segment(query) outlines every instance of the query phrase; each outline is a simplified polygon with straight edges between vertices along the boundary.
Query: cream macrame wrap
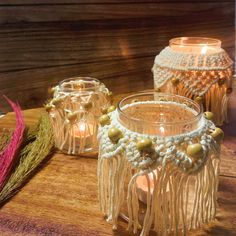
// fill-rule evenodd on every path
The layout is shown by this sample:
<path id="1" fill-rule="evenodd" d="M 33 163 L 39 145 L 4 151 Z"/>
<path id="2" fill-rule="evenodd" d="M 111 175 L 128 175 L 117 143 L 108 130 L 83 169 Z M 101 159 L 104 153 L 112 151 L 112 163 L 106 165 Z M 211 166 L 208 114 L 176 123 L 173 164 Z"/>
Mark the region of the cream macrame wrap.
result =
<path id="1" fill-rule="evenodd" d="M 227 115 L 227 106 L 229 95 L 227 92 L 227 88 L 231 88 L 232 68 L 233 63 L 226 52 L 222 48 L 216 53 L 201 54 L 175 51 L 171 47 L 167 47 L 156 56 L 152 70 L 154 77 L 154 85 L 156 90 L 160 90 L 162 92 L 178 94 L 189 98 L 204 97 L 203 102 L 206 110 L 213 112 L 215 115 L 215 123 L 218 125 L 222 125 L 224 121 L 228 122 Z M 171 79 L 175 79 L 175 84 L 171 83 Z M 177 85 L 176 79 L 178 81 Z"/>
<path id="2" fill-rule="evenodd" d="M 128 229 L 133 230 L 133 234 L 141 231 L 141 235 L 148 235 L 150 230 L 154 230 L 160 235 L 167 235 L 171 233 L 186 235 L 187 230 L 195 229 L 205 223 L 207 223 L 215 217 L 216 209 L 216 197 L 218 185 L 220 144 L 214 140 L 210 134 L 215 130 L 215 125 L 210 121 L 202 117 L 200 125 L 195 131 L 181 135 L 169 137 L 151 136 L 132 132 L 120 124 L 118 120 L 118 111 L 109 113 L 111 124 L 100 128 L 98 134 L 99 143 L 98 176 L 98 186 L 101 211 L 107 216 L 107 221 L 112 223 L 113 229 L 117 229 L 118 218 L 122 213 L 121 208 L 125 205 L 128 212 Z M 138 190 L 136 181 L 139 176 L 146 176 L 148 185 L 146 210 L 143 222 L 140 222 L 139 217 L 140 202 L 138 198 Z M 152 140 L 155 152 L 150 156 L 142 156 L 136 146 L 136 141 L 143 138 L 149 138 Z M 203 157 L 197 161 L 193 161 L 186 153 L 187 145 L 196 143 L 200 143 L 203 147 L 204 153 Z M 122 131 L 123 137 L 116 143 L 111 142 L 108 136 L 108 131 L 111 127 L 115 127 Z M 152 177 L 154 188 L 151 192 L 150 177 Z M 190 197 L 189 190 L 192 187 L 193 194 Z"/>
<path id="3" fill-rule="evenodd" d="M 83 153 L 85 152 L 85 147 L 86 143 L 87 135 L 91 136 L 91 142 L 96 148 L 97 138 L 97 133 L 98 123 L 97 119 L 101 114 L 101 108 L 109 106 L 110 102 L 107 98 L 106 94 L 110 92 L 103 83 L 95 82 L 90 82 L 99 88 L 98 91 L 84 91 L 79 89 L 69 92 L 61 90 L 59 86 L 54 87 L 54 97 L 47 105 L 50 109 L 49 114 L 53 128 L 55 141 L 55 146 L 60 150 L 64 150 L 67 154 L 71 154 L 73 155 Z M 72 81 L 74 80 L 65 83 L 71 85 L 71 87 L 76 86 L 76 83 L 80 83 L 80 81 Z M 82 125 L 84 135 L 81 134 L 81 132 L 76 133 Z M 91 109 L 86 109 L 84 105 L 91 104 Z"/>

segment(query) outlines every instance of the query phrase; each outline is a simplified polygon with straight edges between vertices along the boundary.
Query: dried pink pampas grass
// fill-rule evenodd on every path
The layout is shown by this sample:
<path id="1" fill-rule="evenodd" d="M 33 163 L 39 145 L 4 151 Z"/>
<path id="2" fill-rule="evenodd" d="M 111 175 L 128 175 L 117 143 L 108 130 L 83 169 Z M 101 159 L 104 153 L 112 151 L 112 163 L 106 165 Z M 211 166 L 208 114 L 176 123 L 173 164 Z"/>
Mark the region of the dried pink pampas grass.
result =
<path id="1" fill-rule="evenodd" d="M 24 125 L 22 113 L 19 105 L 16 104 L 9 99 L 5 96 L 4 96 L 12 108 L 15 113 L 16 117 L 16 126 L 14 131 L 12 134 L 10 141 L 3 151 L 0 154 L 0 188 L 1 190 L 7 178 L 10 173 L 15 158 L 23 139 L 24 129 L 25 131 L 25 125 Z"/>

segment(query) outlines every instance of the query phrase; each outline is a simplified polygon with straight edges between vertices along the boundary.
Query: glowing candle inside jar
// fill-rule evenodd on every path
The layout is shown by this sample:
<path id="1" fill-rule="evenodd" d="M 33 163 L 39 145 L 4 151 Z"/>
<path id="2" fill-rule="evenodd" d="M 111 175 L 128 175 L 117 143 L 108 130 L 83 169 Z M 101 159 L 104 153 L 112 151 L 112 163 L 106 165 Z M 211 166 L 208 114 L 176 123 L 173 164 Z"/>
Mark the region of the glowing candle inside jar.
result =
<path id="1" fill-rule="evenodd" d="M 139 200 L 146 204 L 147 202 L 148 185 L 148 182 L 146 176 L 139 176 L 136 181 L 137 187 L 137 191 Z M 153 176 L 154 178 L 153 174 L 154 174 L 156 177 L 156 171 L 152 172 L 154 173 L 152 174 L 148 174 L 148 175 L 150 182 L 150 191 L 152 195 L 153 193 L 154 185 Z"/>
<path id="2" fill-rule="evenodd" d="M 87 137 L 92 135 L 92 133 L 91 133 L 93 129 L 92 126 L 92 125 L 84 123 L 80 123 L 79 125 L 75 127 L 75 129 L 74 133 L 75 137 L 79 137 L 82 138 Z"/>
<path id="3" fill-rule="evenodd" d="M 122 112 L 119 117 L 119 121 L 130 130 L 144 135 L 138 139 L 145 141 L 144 142 L 151 138 L 152 146 L 146 149 L 138 147 L 137 142 L 136 147 L 140 153 L 139 164 L 140 171 L 145 171 L 150 168 L 148 174 L 139 175 L 136 180 L 137 194 L 140 201 L 147 204 L 147 198 L 149 195 L 149 187 L 151 196 L 155 188 L 155 180 L 158 175 L 158 171 L 162 168 L 161 164 L 163 161 L 164 155 L 152 155 L 160 145 L 161 149 L 157 152 L 163 153 L 168 148 L 165 144 L 167 138 L 172 138 L 196 129 L 199 125 L 199 118 L 197 116 L 200 108 L 193 102 L 185 98 L 177 97 L 175 101 L 171 96 L 175 95 L 166 95 L 158 94 L 154 94 L 154 101 L 149 101 L 133 102 L 128 105 L 124 105 Z M 169 192 L 169 184 L 168 182 L 164 191 Z M 152 139 L 155 138 L 163 144 L 160 144 Z M 140 93 L 140 97 L 145 96 Z"/>
<path id="4" fill-rule="evenodd" d="M 171 40 L 170 43 L 171 43 L 171 47 L 173 50 L 182 52 L 191 53 L 204 54 L 217 52 L 220 50 L 220 46 L 219 48 L 217 43 L 215 46 L 216 42 L 212 42 L 212 40 L 211 39 L 203 38 L 194 38 L 182 37 L 176 44 L 175 42 Z"/>
<path id="5" fill-rule="evenodd" d="M 84 122 L 80 122 L 79 124 L 74 127 L 74 130 L 73 135 L 76 141 L 76 146 L 79 146 L 80 149 L 82 149 L 87 146 L 91 144 L 94 140 L 94 133 L 96 129 L 93 124 L 88 123 Z"/>

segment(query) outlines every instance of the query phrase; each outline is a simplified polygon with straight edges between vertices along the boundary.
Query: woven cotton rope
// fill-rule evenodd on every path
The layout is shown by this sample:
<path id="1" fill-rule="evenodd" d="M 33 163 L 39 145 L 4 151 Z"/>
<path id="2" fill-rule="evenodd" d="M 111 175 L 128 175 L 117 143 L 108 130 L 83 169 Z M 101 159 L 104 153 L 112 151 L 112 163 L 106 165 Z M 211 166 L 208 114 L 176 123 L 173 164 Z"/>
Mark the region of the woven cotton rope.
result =
<path id="1" fill-rule="evenodd" d="M 87 150 L 92 151 L 96 150 L 97 146 L 97 140 L 98 118 L 102 113 L 102 109 L 106 109 L 110 104 L 110 91 L 106 88 L 104 84 L 93 78 L 81 77 L 65 80 L 58 86 L 54 87 L 54 98 L 46 105 L 46 109 L 49 113 L 54 131 L 55 144 L 58 149 L 62 150 L 68 154 L 78 154 L 87 152 Z"/>
<path id="2" fill-rule="evenodd" d="M 101 119 L 101 126 L 98 133 L 99 145 L 98 173 L 98 186 L 101 211 L 106 215 L 108 221 L 112 223 L 113 229 L 117 229 L 118 217 L 123 214 L 122 209 L 125 204 L 127 210 L 128 228 L 136 233 L 141 231 L 140 235 L 148 235 L 151 229 L 155 231 L 160 235 L 181 232 L 184 236 L 188 230 L 194 229 L 210 221 L 215 217 L 216 209 L 216 196 L 218 184 L 220 145 L 220 141 L 222 137 L 222 132 L 209 120 L 203 116 L 197 129 L 191 132 L 179 135 L 164 137 L 152 135 L 147 135 L 134 132 L 128 129 L 119 122 L 119 115 L 117 110 L 110 113 Z M 147 185 L 146 207 L 144 217 L 141 221 L 139 216 L 141 204 L 138 197 L 138 192 L 137 179 L 141 176 L 146 177 Z M 200 147 L 200 152 L 191 156 L 189 154 L 188 148 L 195 145 Z M 137 102 L 134 104 L 147 104 L 151 102 Z M 165 101 L 151 101 L 154 103 L 165 103 Z M 151 180 L 153 183 L 153 190 L 151 190 Z M 116 134 L 111 136 L 111 130 Z M 190 187 L 192 191 L 191 197 L 189 191 Z"/>
<path id="3" fill-rule="evenodd" d="M 155 89 L 158 91 L 173 93 L 188 97 L 197 100 L 202 100 L 206 110 L 209 110 L 216 114 L 215 119 L 216 124 L 221 125 L 224 121 L 228 122 L 227 113 L 227 104 L 229 95 L 232 91 L 231 85 L 232 71 L 232 61 L 227 54 L 222 48 L 215 52 L 204 54 L 186 52 L 182 52 L 174 50 L 170 47 L 167 47 L 156 56 L 152 70 L 153 72 Z"/>

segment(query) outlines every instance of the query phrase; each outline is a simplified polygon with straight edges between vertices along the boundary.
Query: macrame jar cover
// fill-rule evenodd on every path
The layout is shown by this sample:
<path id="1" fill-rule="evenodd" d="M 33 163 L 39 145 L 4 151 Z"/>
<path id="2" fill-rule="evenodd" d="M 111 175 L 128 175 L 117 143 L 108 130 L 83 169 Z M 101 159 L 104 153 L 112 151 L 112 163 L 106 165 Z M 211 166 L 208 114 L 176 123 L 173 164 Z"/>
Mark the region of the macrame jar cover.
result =
<path id="1" fill-rule="evenodd" d="M 110 103 L 111 92 L 105 87 L 105 85 L 96 79 L 87 77 L 75 77 L 77 78 L 67 79 L 63 81 L 57 86 L 53 88 L 54 96 L 52 100 L 45 106 L 50 115 L 54 131 L 55 140 L 55 144 L 57 148 L 68 154 L 77 154 L 97 151 L 97 140 L 98 118 L 102 113 L 102 111 L 106 110 Z"/>
<path id="2" fill-rule="evenodd" d="M 181 233 L 186 236 L 187 230 L 195 229 L 208 222 L 214 218 L 216 211 L 216 196 L 218 184 L 220 145 L 223 134 L 222 129 L 216 128 L 211 119 L 213 113 L 207 112 L 203 117 L 201 112 L 195 110 L 196 103 L 186 98 L 158 93 L 147 95 L 143 94 L 126 98 L 131 103 L 120 103 L 118 109 L 100 118 L 101 126 L 98 133 L 99 145 L 98 174 L 98 185 L 100 206 L 101 210 L 107 217 L 107 221 L 112 223 L 113 229 L 117 228 L 119 215 L 128 220 L 128 228 L 136 233 L 141 231 L 141 235 L 148 235 L 150 230 L 154 230 L 160 235 L 174 234 Z M 145 205 L 140 192 L 139 177 L 146 181 Z M 194 114 L 194 117 L 186 121 L 184 116 L 190 113 Z M 171 123 L 162 119 L 164 114 Z M 145 212 L 142 218 L 143 204 Z M 157 123 L 154 121 L 162 121 Z"/>
<path id="3" fill-rule="evenodd" d="M 231 85 L 232 71 L 232 65 L 233 63 L 226 52 L 221 47 L 221 41 L 210 38 L 201 38 L 193 37 L 187 38 L 183 37 L 170 40 L 170 44 L 156 56 L 152 70 L 154 75 L 154 84 L 156 91 L 167 92 L 182 95 L 203 103 L 205 110 L 211 110 L 215 115 L 214 122 L 218 125 L 222 125 L 223 123 L 228 121 L 227 116 L 227 106 L 229 95 L 232 91 Z"/>

